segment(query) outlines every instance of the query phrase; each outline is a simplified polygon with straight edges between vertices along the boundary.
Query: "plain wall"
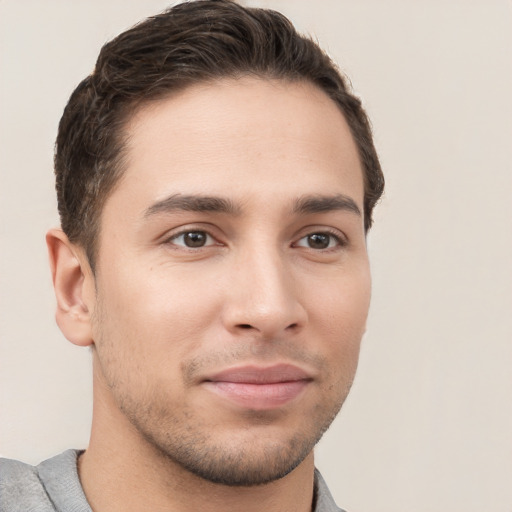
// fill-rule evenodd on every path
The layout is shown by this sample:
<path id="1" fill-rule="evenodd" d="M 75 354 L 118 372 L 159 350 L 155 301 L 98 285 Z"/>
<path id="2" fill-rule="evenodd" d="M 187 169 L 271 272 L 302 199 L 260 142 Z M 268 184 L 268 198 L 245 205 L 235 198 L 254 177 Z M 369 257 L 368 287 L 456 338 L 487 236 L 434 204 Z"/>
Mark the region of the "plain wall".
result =
<path id="1" fill-rule="evenodd" d="M 270 0 L 250 3 L 280 9 L 302 30 L 314 34 L 347 74 L 368 108 L 387 181 L 387 192 L 377 211 L 369 242 L 374 279 L 372 307 L 356 382 L 340 416 L 317 448 L 317 462 L 339 505 L 353 512 L 512 511 L 512 148 L 512 3 L 508 0 L 330 0 L 314 1 Z M 45 230 L 58 223 L 53 187 L 52 154 L 58 120 L 71 91 L 92 69 L 100 46 L 119 32 L 168 5 L 164 0 L 0 0 L 0 454 L 34 463 L 70 447 L 86 447 L 91 415 L 91 353 L 67 343 L 55 325 L 53 298 L 44 239 Z"/>

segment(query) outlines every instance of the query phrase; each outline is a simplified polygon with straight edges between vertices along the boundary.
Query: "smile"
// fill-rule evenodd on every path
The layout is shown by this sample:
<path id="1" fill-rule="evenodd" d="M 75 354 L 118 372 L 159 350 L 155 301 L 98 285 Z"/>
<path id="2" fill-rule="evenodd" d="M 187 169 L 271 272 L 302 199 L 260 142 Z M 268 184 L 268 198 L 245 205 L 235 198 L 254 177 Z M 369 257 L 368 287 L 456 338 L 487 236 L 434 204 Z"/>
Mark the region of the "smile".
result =
<path id="1" fill-rule="evenodd" d="M 253 366 L 240 367 L 225 370 L 203 381 L 203 385 L 209 390 L 240 407 L 253 410 L 270 410 L 283 406 L 299 396 L 313 379 L 303 370 L 295 366 L 282 364 L 266 368 L 260 368 Z"/>

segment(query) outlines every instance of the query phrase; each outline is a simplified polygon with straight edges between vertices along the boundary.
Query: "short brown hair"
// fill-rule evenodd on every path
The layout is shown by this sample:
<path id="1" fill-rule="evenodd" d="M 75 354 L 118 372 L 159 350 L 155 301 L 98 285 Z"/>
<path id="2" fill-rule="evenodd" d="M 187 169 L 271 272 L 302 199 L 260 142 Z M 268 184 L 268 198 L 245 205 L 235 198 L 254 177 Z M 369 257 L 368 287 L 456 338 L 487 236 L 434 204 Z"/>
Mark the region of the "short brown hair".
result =
<path id="1" fill-rule="evenodd" d="M 93 271 L 97 247 L 101 212 L 105 201 L 123 172 L 124 126 L 139 106 L 193 84 L 225 77 L 248 75 L 292 81 L 306 81 L 316 85 L 335 101 L 345 117 L 357 146 L 364 173 L 364 219 L 366 231 L 371 227 L 373 208 L 383 192 L 384 179 L 373 141 L 369 121 L 359 99 L 353 95 L 336 66 L 314 41 L 298 33 L 287 18 L 272 10 L 243 7 L 230 0 L 198 0 L 179 4 L 136 25 L 103 46 L 92 74 L 82 81 L 71 95 L 60 122 L 55 151 L 56 188 L 62 228 L 70 240 L 85 249 Z"/>

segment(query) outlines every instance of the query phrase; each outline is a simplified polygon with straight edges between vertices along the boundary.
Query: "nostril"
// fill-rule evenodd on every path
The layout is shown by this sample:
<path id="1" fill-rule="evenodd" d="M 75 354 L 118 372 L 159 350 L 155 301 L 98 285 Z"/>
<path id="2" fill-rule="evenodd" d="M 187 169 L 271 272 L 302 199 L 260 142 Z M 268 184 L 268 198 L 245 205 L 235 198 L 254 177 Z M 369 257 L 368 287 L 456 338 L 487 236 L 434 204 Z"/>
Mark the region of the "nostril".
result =
<path id="1" fill-rule="evenodd" d="M 253 327 L 249 324 L 239 324 L 239 327 L 243 329 L 250 329 Z"/>

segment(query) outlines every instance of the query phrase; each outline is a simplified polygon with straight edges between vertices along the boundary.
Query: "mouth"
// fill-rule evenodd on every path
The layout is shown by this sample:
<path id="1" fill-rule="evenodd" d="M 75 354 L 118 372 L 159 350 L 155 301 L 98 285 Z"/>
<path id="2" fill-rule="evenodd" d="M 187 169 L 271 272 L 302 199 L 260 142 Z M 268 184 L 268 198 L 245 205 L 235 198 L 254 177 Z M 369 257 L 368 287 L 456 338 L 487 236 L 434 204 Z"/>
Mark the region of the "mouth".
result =
<path id="1" fill-rule="evenodd" d="M 205 379 L 202 383 L 206 388 L 222 398 L 242 408 L 254 410 L 269 410 L 281 407 L 299 397 L 313 380 L 309 374 L 297 366 L 286 364 L 280 364 L 269 367 L 246 366 L 227 369 Z"/>

